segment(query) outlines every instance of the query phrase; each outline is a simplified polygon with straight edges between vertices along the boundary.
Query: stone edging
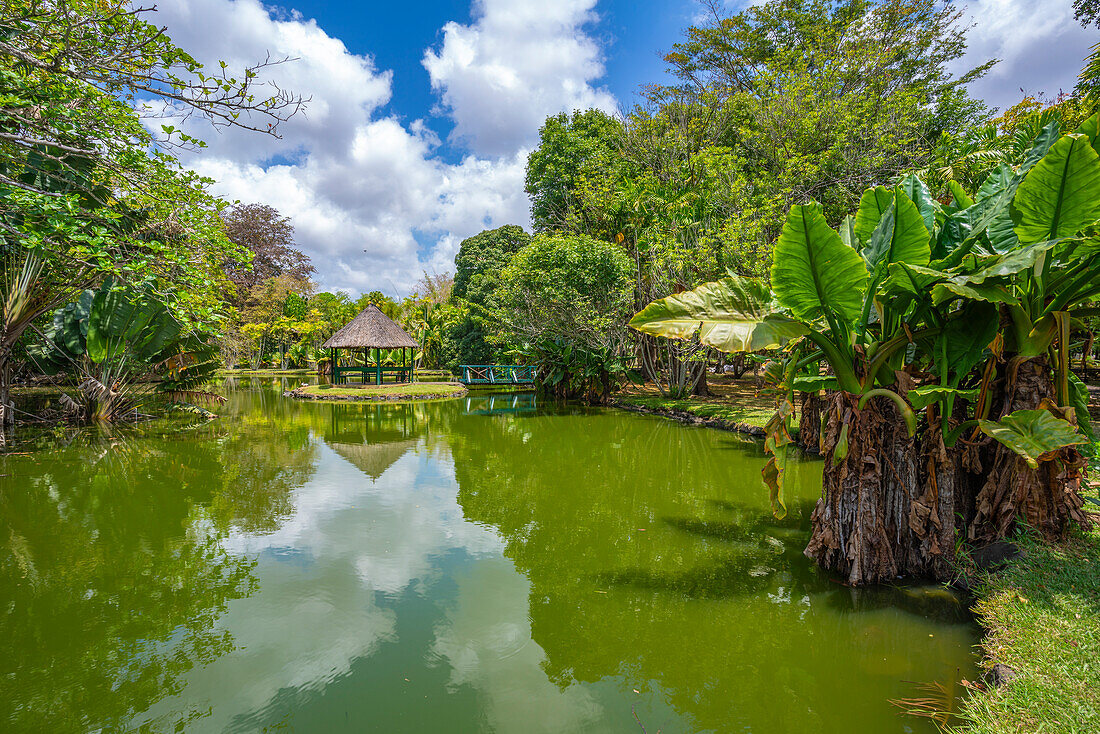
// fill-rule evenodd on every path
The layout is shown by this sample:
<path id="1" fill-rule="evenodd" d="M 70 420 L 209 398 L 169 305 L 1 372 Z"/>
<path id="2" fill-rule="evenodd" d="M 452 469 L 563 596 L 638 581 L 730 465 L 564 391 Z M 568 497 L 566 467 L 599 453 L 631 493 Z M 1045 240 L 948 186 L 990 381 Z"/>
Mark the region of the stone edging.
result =
<path id="1" fill-rule="evenodd" d="M 434 394 L 404 394 L 400 393 L 371 395 L 367 394 L 361 396 L 351 395 L 334 395 L 330 396 L 301 392 L 299 388 L 284 392 L 282 396 L 298 399 L 326 401 L 367 402 L 384 402 L 407 401 L 434 400 L 464 397 L 469 392 L 463 385 L 463 390 L 459 392 Z M 445 383 L 459 385 L 461 383 Z"/>
<path id="2" fill-rule="evenodd" d="M 750 424 L 730 421 L 720 418 L 706 418 L 683 411 L 668 409 L 655 409 L 624 403 L 613 399 L 608 405 L 619 409 L 637 413 L 662 417 L 689 424 L 700 425 L 717 429 L 746 434 L 758 438 L 763 438 L 766 434 L 764 428 Z"/>

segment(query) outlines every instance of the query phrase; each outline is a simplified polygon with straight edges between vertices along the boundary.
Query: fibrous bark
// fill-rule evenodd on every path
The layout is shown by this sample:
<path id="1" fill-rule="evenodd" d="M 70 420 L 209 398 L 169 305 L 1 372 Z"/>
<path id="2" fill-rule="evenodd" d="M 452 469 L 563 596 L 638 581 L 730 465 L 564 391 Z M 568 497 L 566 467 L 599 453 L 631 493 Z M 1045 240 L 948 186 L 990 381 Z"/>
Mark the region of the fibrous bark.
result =
<path id="1" fill-rule="evenodd" d="M 925 575 L 929 570 L 929 559 L 921 550 L 923 537 L 914 532 L 911 516 L 914 512 L 914 501 L 920 498 L 917 443 L 907 433 L 905 424 L 893 403 L 883 398 L 874 398 L 861 410 L 857 408 L 857 396 L 844 392 L 838 392 L 828 397 L 824 444 L 826 458 L 823 493 L 812 516 L 813 531 L 805 554 L 824 568 L 843 574 L 851 584 L 867 584 L 891 580 L 902 575 Z M 834 452 L 845 436 L 848 444 L 847 454 L 839 460 L 833 460 Z"/>
<path id="2" fill-rule="evenodd" d="M 1088 521 L 1079 492 L 1085 459 L 1075 447 L 1064 448 L 1040 459 L 1038 468 L 1030 468 L 1024 459 L 1000 443 L 989 441 L 983 454 L 982 462 L 985 466 L 984 479 L 975 499 L 975 514 L 967 534 L 972 543 L 983 544 L 1006 537 L 1016 523 L 1021 522 L 1039 531 L 1048 539 L 1061 538 L 1073 523 L 1087 527 Z M 1008 361 L 1004 371 L 1004 388 L 994 416 L 1001 418 L 1017 410 L 1034 409 L 1053 404 L 1054 389 L 1045 360 L 1041 358 L 1023 359 L 1017 358 Z"/>
<path id="3" fill-rule="evenodd" d="M 821 392 L 801 393 L 800 408 L 800 414 L 797 443 L 800 449 L 807 453 L 816 455 L 821 453 L 820 441 L 822 409 L 825 401 Z"/>

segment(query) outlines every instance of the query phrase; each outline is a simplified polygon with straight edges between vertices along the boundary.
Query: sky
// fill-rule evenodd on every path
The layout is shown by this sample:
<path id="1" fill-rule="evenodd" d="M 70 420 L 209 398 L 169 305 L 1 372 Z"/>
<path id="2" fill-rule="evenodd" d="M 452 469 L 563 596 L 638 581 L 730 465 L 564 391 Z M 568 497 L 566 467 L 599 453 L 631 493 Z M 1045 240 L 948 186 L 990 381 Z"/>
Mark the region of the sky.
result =
<path id="1" fill-rule="evenodd" d="M 309 98 L 307 110 L 280 126 L 280 138 L 245 131 L 213 132 L 194 120 L 179 125 L 208 142 L 200 153 L 183 156 L 185 164 L 216 181 L 214 192 L 232 201 L 270 204 L 292 220 L 298 246 L 313 259 L 320 288 L 354 295 L 375 289 L 397 298 L 409 292 L 423 273 L 453 272 L 453 260 L 462 239 L 489 228 L 515 223 L 529 229 L 529 202 L 523 189 L 525 162 L 546 116 L 575 109 L 599 108 L 612 113 L 631 107 L 642 85 L 668 81 L 662 57 L 701 13 L 695 0 L 334 0 L 162 0 L 150 21 L 166 27 L 173 40 L 198 60 L 216 68 L 220 59 L 236 70 L 270 57 L 291 60 L 265 70 L 265 78 Z M 1072 0 L 974 0 L 963 7 L 973 25 L 962 70 L 993 57 L 1002 61 L 971 89 L 975 95 L 1002 109 L 1019 100 L 1023 93 L 1070 91 L 1090 45 L 1100 39 L 1098 31 L 1082 29 L 1073 19 Z M 747 3 L 729 0 L 731 10 Z"/>

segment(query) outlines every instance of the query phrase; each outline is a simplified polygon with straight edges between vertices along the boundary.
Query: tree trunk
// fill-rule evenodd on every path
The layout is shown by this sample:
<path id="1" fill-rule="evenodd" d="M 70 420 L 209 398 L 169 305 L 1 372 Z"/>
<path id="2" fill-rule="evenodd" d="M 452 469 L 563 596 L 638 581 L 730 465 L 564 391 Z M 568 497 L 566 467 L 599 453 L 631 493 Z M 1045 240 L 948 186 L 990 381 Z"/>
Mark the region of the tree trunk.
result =
<path id="1" fill-rule="evenodd" d="M 976 470 L 985 477 L 975 500 L 975 515 L 968 531 L 968 539 L 979 545 L 1006 537 L 1018 521 L 1036 529 L 1049 539 L 1061 538 L 1072 524 L 1089 526 L 1079 491 L 1085 459 L 1075 447 L 1062 448 L 1032 470 L 1023 458 L 998 442 L 989 439 Z M 1001 418 L 1016 410 L 1042 408 L 1045 400 L 1053 404 L 1054 390 L 1045 358 L 1009 359 L 1004 371 L 1004 388 L 999 406 L 994 402 L 994 416 Z M 989 468 L 983 473 L 981 464 Z"/>
<path id="2" fill-rule="evenodd" d="M 744 353 L 737 353 L 731 362 L 733 378 L 740 379 L 748 369 L 748 361 Z"/>
<path id="3" fill-rule="evenodd" d="M 922 514 L 914 501 L 921 497 L 918 481 L 918 455 L 916 441 L 908 437 L 905 424 L 893 403 L 884 398 L 874 398 L 861 410 L 857 409 L 857 396 L 844 392 L 837 392 L 828 397 L 824 447 L 827 458 L 824 470 L 823 493 L 812 515 L 812 535 L 804 554 L 824 568 L 844 575 L 852 585 L 890 581 L 901 575 L 926 575 L 931 570 L 929 557 L 922 551 L 926 533 L 918 521 L 914 527 L 913 516 Z M 846 436 L 848 453 L 834 464 L 834 451 Z"/>
<path id="4" fill-rule="evenodd" d="M 14 403 L 11 397 L 11 348 L 6 346 L 0 346 L 0 445 L 4 445 L 6 441 L 6 432 L 8 427 L 13 426 L 15 422 Z"/>
<path id="5" fill-rule="evenodd" d="M 705 359 L 697 364 L 697 372 L 695 382 L 691 392 L 693 396 L 707 397 L 712 396 L 707 383 L 707 364 Z"/>
<path id="6" fill-rule="evenodd" d="M 821 453 L 820 441 L 822 409 L 825 403 L 825 399 L 819 391 L 811 393 L 802 393 L 800 403 L 800 416 L 797 441 L 799 448 L 809 454 L 817 455 Z"/>

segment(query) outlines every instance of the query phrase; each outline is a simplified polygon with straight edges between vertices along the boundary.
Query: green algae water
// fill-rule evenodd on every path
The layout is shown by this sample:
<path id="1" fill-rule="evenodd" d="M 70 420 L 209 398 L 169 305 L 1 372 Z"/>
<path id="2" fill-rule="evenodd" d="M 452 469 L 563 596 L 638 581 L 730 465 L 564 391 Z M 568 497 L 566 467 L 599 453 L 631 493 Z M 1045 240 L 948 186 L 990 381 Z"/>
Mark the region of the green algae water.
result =
<path id="1" fill-rule="evenodd" d="M 270 383 L 231 387 L 220 420 L 23 436 L 0 464 L 0 730 L 15 732 L 183 731 L 190 732 L 934 732 L 930 721 L 901 715 L 890 699 L 927 695 L 913 685 L 973 678 L 976 631 L 961 601 L 935 587 L 851 590 L 816 571 L 801 554 L 820 483 L 820 462 L 793 461 L 788 468 L 789 516 L 774 520 L 759 475 L 764 458 L 758 445 L 731 434 L 618 411 L 541 406 L 529 395 L 481 396 L 436 403 L 338 404 L 294 402 Z"/>

